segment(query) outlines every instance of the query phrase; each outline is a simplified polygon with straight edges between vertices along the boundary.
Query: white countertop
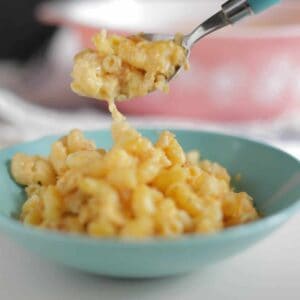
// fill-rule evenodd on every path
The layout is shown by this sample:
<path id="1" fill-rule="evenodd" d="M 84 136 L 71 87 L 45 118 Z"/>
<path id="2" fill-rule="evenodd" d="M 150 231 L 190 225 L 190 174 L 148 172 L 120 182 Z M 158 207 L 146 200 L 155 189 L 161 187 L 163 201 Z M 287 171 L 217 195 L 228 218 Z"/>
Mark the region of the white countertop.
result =
<path id="1" fill-rule="evenodd" d="M 300 299 L 300 236 L 299 232 L 300 224 L 300 215 L 297 215 L 281 229 L 249 250 L 235 257 L 204 270 L 178 277 L 152 280 L 117 280 L 78 272 L 41 259 L 28 252 L 6 237 L 0 234 L 0 300 L 7 300 L 97 300 L 172 300 L 197 300 L 201 299 L 212 300 L 258 300 L 262 299 L 283 300 L 281 299 L 296 300 Z"/>
<path id="2" fill-rule="evenodd" d="M 189 300 L 193 299 L 218 300 L 268 300 L 300 300 L 300 294 L 300 215 L 297 215 L 281 229 L 270 237 L 244 253 L 210 268 L 180 277 L 152 280 L 135 281 L 131 280 L 114 280 L 103 277 L 90 275 L 69 269 L 41 259 L 28 252 L 0 233 L 0 300 L 7 300 L 103 300 L 169 300 Z M 100 127 L 109 124 L 109 120 L 101 119 L 97 114 L 91 117 L 91 113 L 71 115 L 60 115 L 24 105 L 20 102 L 14 103 L 12 98 L 8 94 L 9 101 L 0 101 L 2 118 L 8 122 L 0 124 L 0 147 L 18 142 L 22 140 L 33 139 L 43 135 L 69 129 L 80 123 L 85 125 L 85 129 L 89 129 L 102 120 Z M 300 158 L 300 143 L 299 139 L 292 141 L 279 140 L 276 135 L 268 134 L 268 128 L 261 132 L 259 124 L 249 129 L 249 136 L 258 136 L 267 142 L 271 143 Z M 154 121 L 147 120 L 147 125 L 171 127 L 196 128 L 196 124 L 190 123 L 181 123 L 158 120 Z M 239 134 L 244 128 L 230 128 L 229 132 Z M 58 128 L 47 127 L 49 123 L 58 124 Z M 54 118 L 62 121 L 56 122 L 49 122 Z M 298 126 L 291 126 L 289 131 L 294 130 Z M 198 123 L 197 128 L 207 128 Z M 82 123 L 78 121 L 79 117 L 85 119 Z M 9 108 L 8 104 L 18 104 Z M 27 111 L 32 111 L 29 119 Z M 209 126 L 208 129 L 216 129 Z"/>

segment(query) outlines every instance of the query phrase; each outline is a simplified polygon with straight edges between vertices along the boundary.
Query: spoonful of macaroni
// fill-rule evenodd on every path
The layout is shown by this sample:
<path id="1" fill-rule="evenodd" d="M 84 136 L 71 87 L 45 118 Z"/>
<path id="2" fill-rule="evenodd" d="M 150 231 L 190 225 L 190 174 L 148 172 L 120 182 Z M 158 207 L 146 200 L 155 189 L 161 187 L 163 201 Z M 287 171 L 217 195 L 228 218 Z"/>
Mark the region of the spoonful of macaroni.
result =
<path id="1" fill-rule="evenodd" d="M 279 0 L 230 0 L 222 5 L 222 9 L 203 23 L 197 27 L 189 35 L 180 35 L 144 34 L 126 37 L 117 35 L 108 35 L 104 30 L 93 38 L 94 49 L 87 49 L 79 53 L 75 58 L 74 68 L 72 73 L 73 81 L 71 86 L 73 91 L 81 95 L 94 98 L 109 101 L 110 111 L 117 113 L 114 101 L 120 101 L 129 99 L 139 96 L 144 96 L 155 90 L 168 91 L 168 82 L 174 78 L 182 69 L 188 69 L 188 59 L 192 46 L 198 41 L 207 35 L 230 24 L 233 24 L 247 16 L 254 13 L 258 13 L 279 2 Z"/>

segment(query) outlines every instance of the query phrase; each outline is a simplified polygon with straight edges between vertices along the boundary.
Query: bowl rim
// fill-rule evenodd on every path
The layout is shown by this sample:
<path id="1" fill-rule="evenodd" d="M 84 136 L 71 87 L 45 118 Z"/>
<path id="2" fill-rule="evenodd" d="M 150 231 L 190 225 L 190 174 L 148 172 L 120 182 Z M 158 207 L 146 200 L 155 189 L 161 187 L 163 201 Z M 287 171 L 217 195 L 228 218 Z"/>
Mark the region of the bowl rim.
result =
<path id="1" fill-rule="evenodd" d="M 113 26 L 101 25 L 101 21 L 97 26 L 85 20 L 83 21 L 79 21 L 75 18 L 64 12 L 68 6 L 76 4 L 76 0 L 69 0 L 67 3 L 61 0 L 49 1 L 49 0 L 38 5 L 35 12 L 36 16 L 39 21 L 47 24 L 63 26 L 79 29 L 81 27 L 86 29 L 99 30 L 99 28 L 105 28 L 109 30 L 123 32 L 132 32 L 137 31 L 125 26 L 121 28 L 117 26 Z M 205 38 L 212 39 L 218 38 L 225 39 L 229 38 L 232 39 L 239 39 L 243 38 L 247 39 L 268 38 L 281 38 L 288 39 L 300 36 L 300 25 L 292 24 L 286 24 L 288 25 L 262 26 L 259 25 L 255 26 L 241 26 L 239 31 L 221 30 Z M 293 3 L 283 3 L 284 7 L 290 9 L 297 8 L 300 12 L 300 7 Z"/>
<path id="2" fill-rule="evenodd" d="M 135 240 L 115 238 L 103 239 L 105 238 L 92 238 L 84 235 L 68 233 L 63 233 L 24 225 L 16 219 L 3 215 L 0 211 L 0 228 L 5 232 L 11 231 L 35 238 L 59 242 L 70 243 L 76 245 L 82 244 L 90 246 L 119 247 L 126 249 L 149 247 L 159 248 L 162 247 L 174 246 L 199 245 L 207 243 L 218 243 L 221 241 L 225 242 L 237 239 L 241 237 L 254 235 L 267 229 L 271 230 L 286 222 L 291 217 L 300 211 L 300 197 L 287 207 L 269 216 L 264 217 L 251 223 L 239 225 L 235 227 L 231 227 L 217 233 L 208 235 L 194 234 L 186 234 L 182 236 L 173 238 L 158 237 L 141 240 Z M 292 161 L 298 165 L 300 175 L 300 160 L 284 151 L 266 143 L 252 139 L 236 135 L 226 134 L 214 131 L 210 131 L 194 129 L 178 129 L 173 127 L 168 129 L 176 134 L 180 133 L 182 134 L 191 132 L 206 135 L 231 139 L 265 148 L 271 151 L 274 151 Z M 39 138 L 0 149 L 0 154 L 17 150 L 19 147 L 28 146 L 35 143 L 41 143 L 50 139 L 56 139 L 64 135 L 62 134 L 49 135 Z M 138 126 L 137 130 L 144 132 L 155 132 L 165 130 L 164 128 L 151 128 L 143 126 Z M 110 133 L 110 128 L 102 128 L 93 130 L 84 130 L 84 134 L 94 134 L 100 131 Z M 5 162 L 0 160 L 0 163 Z"/>

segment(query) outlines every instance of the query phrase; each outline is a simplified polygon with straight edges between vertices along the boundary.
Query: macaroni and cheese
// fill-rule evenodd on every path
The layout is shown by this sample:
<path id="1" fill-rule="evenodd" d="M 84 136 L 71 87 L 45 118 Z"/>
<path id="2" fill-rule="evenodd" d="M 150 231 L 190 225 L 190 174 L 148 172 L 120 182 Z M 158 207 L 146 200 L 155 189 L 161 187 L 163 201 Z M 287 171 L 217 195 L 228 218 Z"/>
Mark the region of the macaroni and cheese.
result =
<path id="1" fill-rule="evenodd" d="M 108 36 L 105 30 L 94 37 L 93 42 L 95 49 L 87 49 L 79 53 L 76 57 L 72 74 L 73 82 L 71 86 L 73 91 L 81 95 L 103 100 L 107 100 L 109 102 L 126 100 L 138 96 L 143 96 L 154 90 L 159 89 L 168 92 L 168 80 L 180 66 L 188 67 L 185 49 L 174 41 L 147 41 L 140 36 L 124 37 L 116 35 Z"/>
<path id="2" fill-rule="evenodd" d="M 112 131 L 114 144 L 110 150 L 97 149 L 93 141 L 87 140 L 80 130 L 74 130 L 53 144 L 48 158 L 18 154 L 13 157 L 11 169 L 13 176 L 18 183 L 26 186 L 27 199 L 22 208 L 21 219 L 24 223 L 38 227 L 85 234 L 94 237 L 145 238 L 157 236 L 170 237 L 190 233 L 213 233 L 230 226 L 246 223 L 257 219 L 258 215 L 253 205 L 252 198 L 245 192 L 236 193 L 230 186 L 230 177 L 225 169 L 219 164 L 199 159 L 199 153 L 194 151 L 186 155 L 173 134 L 167 131 L 163 132 L 155 144 L 141 135 L 122 120 L 113 124 Z"/>
<path id="3" fill-rule="evenodd" d="M 21 221 L 29 225 L 68 232 L 86 234 L 93 237 L 116 237 L 137 239 L 160 236 L 171 237 L 189 233 L 200 233 L 205 234 L 217 232 L 227 227 L 254 221 L 259 217 L 251 198 L 246 192 L 235 192 L 230 183 L 231 179 L 225 168 L 216 163 L 200 159 L 199 152 L 193 151 L 186 154 L 174 135 L 167 131 L 163 132 L 155 144 L 131 127 L 117 110 L 114 101 L 127 99 L 139 95 L 144 95 L 156 88 L 166 89 L 166 82 L 178 66 L 186 63 L 185 51 L 173 41 L 149 42 L 136 36 L 129 38 L 114 36 L 107 37 L 105 31 L 93 38 L 97 50 L 86 50 L 77 55 L 75 59 L 72 88 L 79 94 L 109 101 L 114 120 L 112 127 L 113 145 L 110 150 L 95 147 L 95 143 L 85 138 L 81 130 L 72 130 L 68 135 L 53 143 L 49 157 L 34 156 L 18 153 L 13 157 L 11 167 L 12 174 L 16 182 L 26 187 L 27 199 L 22 208 Z"/>

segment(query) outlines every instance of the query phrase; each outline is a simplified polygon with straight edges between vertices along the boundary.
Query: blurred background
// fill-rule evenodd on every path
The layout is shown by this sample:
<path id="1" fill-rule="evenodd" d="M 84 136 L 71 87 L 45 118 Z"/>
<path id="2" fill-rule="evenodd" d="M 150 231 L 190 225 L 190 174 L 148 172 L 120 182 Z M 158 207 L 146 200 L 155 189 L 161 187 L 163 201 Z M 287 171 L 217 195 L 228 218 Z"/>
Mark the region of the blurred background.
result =
<path id="1" fill-rule="evenodd" d="M 80 98 L 70 91 L 70 75 L 73 57 L 76 52 L 84 47 L 89 47 L 91 35 L 103 28 L 111 32 L 126 34 L 141 32 L 177 32 L 186 33 L 210 15 L 217 11 L 224 1 L 216 0 L 68 0 L 63 1 L 19 0 L 2 0 L 0 14 L 0 31 L 2 40 L 0 47 L 0 147 L 49 134 L 62 132 L 74 128 L 91 129 L 109 126 L 111 119 L 102 103 L 96 100 Z M 227 28 L 202 40 L 193 50 L 191 58 L 191 70 L 180 75 L 172 84 L 169 95 L 156 92 L 144 98 L 122 103 L 120 108 L 133 124 L 140 126 L 190 128 L 221 131 L 227 133 L 241 135 L 264 141 L 278 146 L 300 158 L 300 0 L 284 0 L 281 5 L 232 27 Z"/>

